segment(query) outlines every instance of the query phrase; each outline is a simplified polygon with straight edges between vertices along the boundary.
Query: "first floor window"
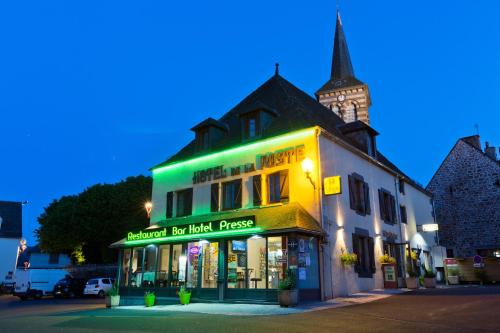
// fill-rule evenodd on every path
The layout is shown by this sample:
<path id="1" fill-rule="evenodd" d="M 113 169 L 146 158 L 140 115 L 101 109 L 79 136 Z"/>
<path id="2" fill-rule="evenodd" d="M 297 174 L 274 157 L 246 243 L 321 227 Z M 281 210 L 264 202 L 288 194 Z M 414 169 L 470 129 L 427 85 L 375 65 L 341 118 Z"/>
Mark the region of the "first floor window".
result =
<path id="1" fill-rule="evenodd" d="M 376 271 L 374 253 L 374 242 L 372 237 L 367 236 L 363 235 L 353 234 L 353 252 L 357 254 L 358 259 L 355 265 L 355 270 L 358 274 L 359 277 L 366 277 L 371 278 Z"/>
<path id="2" fill-rule="evenodd" d="M 396 208 L 395 199 L 393 195 L 388 191 L 384 189 L 378 189 L 379 197 L 379 202 L 381 218 L 384 222 L 391 224 L 395 224 L 397 220 L 396 215 Z"/>
<path id="3" fill-rule="evenodd" d="M 276 203 L 286 201 L 288 201 L 289 197 L 288 172 L 288 170 L 284 170 L 268 175 L 268 183 L 269 203 Z"/>
<path id="4" fill-rule="evenodd" d="M 177 196 L 177 210 L 176 214 L 178 217 L 191 215 L 192 213 L 193 190 L 192 188 L 191 188 L 189 189 L 182 190 L 176 192 Z"/>
<path id="5" fill-rule="evenodd" d="M 400 210 L 401 222 L 406 224 L 407 222 L 407 211 L 405 206 L 404 205 L 400 205 Z"/>
<path id="6" fill-rule="evenodd" d="M 361 215 L 367 215 L 371 214 L 370 202 L 369 193 L 369 188 L 368 183 L 364 182 L 364 178 L 358 174 L 354 173 L 348 176 L 349 190 L 350 204 L 350 208 L 354 210 Z"/>
<path id="7" fill-rule="evenodd" d="M 223 183 L 222 186 L 222 196 L 223 200 L 222 205 L 222 209 L 225 210 L 236 209 L 241 208 L 242 204 L 242 199 L 241 195 L 242 189 L 242 179 L 232 181 Z"/>

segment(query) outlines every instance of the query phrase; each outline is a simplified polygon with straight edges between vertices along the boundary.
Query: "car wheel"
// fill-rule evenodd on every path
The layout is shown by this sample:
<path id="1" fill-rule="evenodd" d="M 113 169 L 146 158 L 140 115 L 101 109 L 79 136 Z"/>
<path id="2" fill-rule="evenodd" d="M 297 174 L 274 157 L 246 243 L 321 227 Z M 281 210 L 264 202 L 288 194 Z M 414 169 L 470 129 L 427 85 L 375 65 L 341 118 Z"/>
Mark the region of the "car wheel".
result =
<path id="1" fill-rule="evenodd" d="M 98 297 L 101 298 L 105 297 L 104 296 L 104 292 L 105 291 L 101 290 L 98 292 Z"/>
<path id="2" fill-rule="evenodd" d="M 25 301 L 29 298 L 27 296 L 23 295 L 24 296 L 20 296 L 20 299 L 23 301 Z"/>

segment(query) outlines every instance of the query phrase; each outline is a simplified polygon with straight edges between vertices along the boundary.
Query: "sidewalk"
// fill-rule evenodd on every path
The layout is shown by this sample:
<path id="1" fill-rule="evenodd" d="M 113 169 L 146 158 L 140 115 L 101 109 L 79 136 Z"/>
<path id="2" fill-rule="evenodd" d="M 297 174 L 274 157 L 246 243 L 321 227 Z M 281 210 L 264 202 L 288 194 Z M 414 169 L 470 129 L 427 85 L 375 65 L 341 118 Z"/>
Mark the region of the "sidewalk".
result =
<path id="1" fill-rule="evenodd" d="M 116 310 L 132 310 L 155 311 L 185 312 L 236 316 L 258 316 L 281 315 L 309 312 L 348 306 L 356 304 L 361 304 L 375 301 L 389 297 L 393 295 L 407 292 L 410 289 L 395 289 L 391 290 L 373 290 L 369 292 L 359 293 L 344 297 L 339 297 L 332 300 L 321 302 L 314 302 L 302 304 L 296 307 L 287 308 L 283 308 L 278 305 L 250 304 L 216 303 L 194 303 L 184 306 L 179 304 L 171 305 L 158 305 L 153 307 L 137 306 L 119 306 Z"/>

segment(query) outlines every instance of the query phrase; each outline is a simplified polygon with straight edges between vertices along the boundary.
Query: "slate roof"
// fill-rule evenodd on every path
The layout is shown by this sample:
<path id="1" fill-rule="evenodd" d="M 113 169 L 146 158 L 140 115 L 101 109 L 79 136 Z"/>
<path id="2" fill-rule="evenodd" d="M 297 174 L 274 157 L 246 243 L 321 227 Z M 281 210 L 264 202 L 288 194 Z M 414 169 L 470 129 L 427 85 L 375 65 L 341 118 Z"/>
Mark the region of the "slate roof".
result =
<path id="1" fill-rule="evenodd" d="M 340 128 L 346 126 L 345 122 L 333 112 L 318 102 L 312 97 L 298 88 L 277 73 L 268 80 L 220 118 L 218 122 L 225 123 L 228 129 L 227 136 L 209 149 L 200 152 L 196 150 L 196 143 L 194 139 L 177 153 L 162 163 L 153 167 L 152 169 L 158 168 L 173 163 L 219 151 L 228 149 L 242 144 L 242 124 L 240 115 L 256 105 L 264 105 L 277 113 L 270 124 L 262 130 L 261 134 L 255 141 L 277 136 L 294 131 L 318 126 L 335 136 L 354 148 L 359 146 L 341 132 Z M 415 182 L 392 163 L 381 153 L 377 151 L 377 161 L 404 177 L 412 184 L 427 193 L 421 185 Z"/>
<path id="2" fill-rule="evenodd" d="M 0 229 L 0 237 L 13 238 L 22 238 L 22 202 L 0 201 L 0 216 L 1 220 Z"/>

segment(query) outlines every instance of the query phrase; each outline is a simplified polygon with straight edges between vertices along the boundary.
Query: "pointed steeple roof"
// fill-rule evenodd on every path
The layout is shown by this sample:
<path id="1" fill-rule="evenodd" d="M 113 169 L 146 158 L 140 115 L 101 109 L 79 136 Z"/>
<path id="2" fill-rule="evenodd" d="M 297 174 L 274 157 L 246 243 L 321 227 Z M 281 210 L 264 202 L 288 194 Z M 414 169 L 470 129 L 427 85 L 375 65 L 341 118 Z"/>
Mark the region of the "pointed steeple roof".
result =
<path id="1" fill-rule="evenodd" d="M 355 77 L 353 68 L 341 19 L 339 10 L 337 12 L 334 42 L 331 73 L 329 81 L 322 86 L 316 93 L 316 95 L 322 92 L 334 89 L 358 85 L 363 85 L 364 83 L 356 78 Z"/>
<path id="2" fill-rule="evenodd" d="M 345 79 L 350 77 L 354 77 L 354 72 L 345 36 L 339 11 L 337 11 L 336 29 L 335 33 L 333 54 L 331 74 L 331 79 Z"/>

